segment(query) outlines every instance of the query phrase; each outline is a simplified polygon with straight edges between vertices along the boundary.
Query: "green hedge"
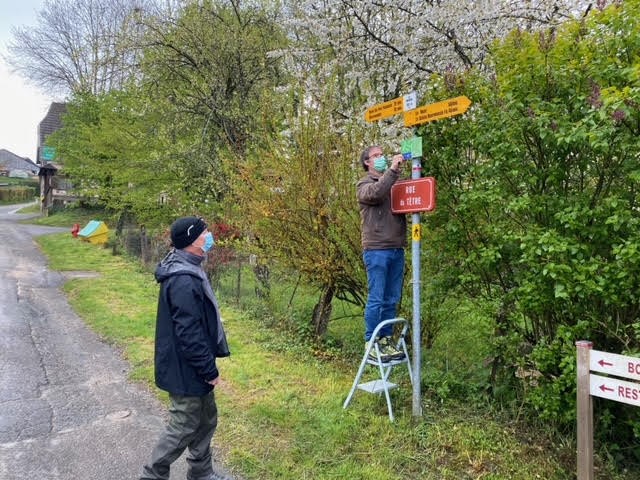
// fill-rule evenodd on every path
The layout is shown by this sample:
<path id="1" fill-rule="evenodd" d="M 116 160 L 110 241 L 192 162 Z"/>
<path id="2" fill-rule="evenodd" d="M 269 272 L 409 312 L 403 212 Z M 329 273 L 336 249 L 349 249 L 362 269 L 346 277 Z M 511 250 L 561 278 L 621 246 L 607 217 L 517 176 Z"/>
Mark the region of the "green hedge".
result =
<path id="1" fill-rule="evenodd" d="M 33 187 L 23 186 L 13 186 L 9 187 L 0 187 L 0 203 L 10 203 L 26 201 L 30 201 L 37 196 L 37 188 Z"/>

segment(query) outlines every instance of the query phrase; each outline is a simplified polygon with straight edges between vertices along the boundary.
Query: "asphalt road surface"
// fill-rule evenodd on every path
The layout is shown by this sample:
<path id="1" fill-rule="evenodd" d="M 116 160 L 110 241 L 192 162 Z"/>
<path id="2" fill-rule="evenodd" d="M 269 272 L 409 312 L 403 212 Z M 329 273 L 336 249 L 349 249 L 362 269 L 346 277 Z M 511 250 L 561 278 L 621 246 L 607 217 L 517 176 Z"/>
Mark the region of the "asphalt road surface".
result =
<path id="1" fill-rule="evenodd" d="M 85 325 L 69 306 L 60 288 L 66 280 L 62 274 L 48 269 L 45 259 L 32 238 L 37 235 L 70 230 L 17 223 L 30 215 L 15 214 L 16 207 L 0 206 L 0 479 L 5 480 L 121 480 L 137 478 L 164 426 L 166 410 L 151 392 L 126 380 L 129 367 L 116 350 L 105 343 Z M 186 478 L 186 464 L 183 457 L 174 462 L 171 472 L 171 480 Z"/>

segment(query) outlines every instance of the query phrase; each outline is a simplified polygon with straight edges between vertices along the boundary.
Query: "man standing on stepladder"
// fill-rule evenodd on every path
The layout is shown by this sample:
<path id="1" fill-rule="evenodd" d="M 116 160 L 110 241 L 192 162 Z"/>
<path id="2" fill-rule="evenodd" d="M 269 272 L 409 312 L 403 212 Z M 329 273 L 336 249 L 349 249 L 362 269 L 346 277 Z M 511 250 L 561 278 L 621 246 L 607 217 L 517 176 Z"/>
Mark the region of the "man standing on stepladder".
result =
<path id="1" fill-rule="evenodd" d="M 368 287 L 368 296 L 364 314 L 365 326 L 365 341 L 369 342 L 377 325 L 384 320 L 396 318 L 396 309 L 401 296 L 404 270 L 404 249 L 407 245 L 406 218 L 404 214 L 392 214 L 390 193 L 392 187 L 399 177 L 400 167 L 405 158 L 400 154 L 393 155 L 389 165 L 380 146 L 370 146 L 361 153 L 360 162 L 367 174 L 357 183 L 357 195 L 361 219 L 361 233 L 364 263 L 367 271 Z M 392 325 L 388 325 L 381 330 L 377 339 L 383 362 L 402 358 L 404 353 L 396 348 L 391 341 Z"/>

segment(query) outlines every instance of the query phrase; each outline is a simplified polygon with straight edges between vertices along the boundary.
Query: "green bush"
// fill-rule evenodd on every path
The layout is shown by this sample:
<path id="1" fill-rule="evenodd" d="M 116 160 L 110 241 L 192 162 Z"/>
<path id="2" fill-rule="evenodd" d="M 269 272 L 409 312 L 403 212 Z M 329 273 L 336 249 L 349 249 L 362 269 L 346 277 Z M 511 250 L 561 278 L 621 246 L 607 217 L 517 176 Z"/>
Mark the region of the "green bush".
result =
<path id="1" fill-rule="evenodd" d="M 29 186 L 13 186 L 0 187 L 0 203 L 10 204 L 11 203 L 19 203 L 33 200 L 37 195 L 37 188 Z"/>
<path id="2" fill-rule="evenodd" d="M 585 18 L 545 32 L 514 31 L 491 52 L 496 74 L 491 78 L 473 72 L 434 80 L 434 98 L 450 98 L 464 94 L 474 101 L 470 114 L 463 118 L 421 126 L 428 173 L 438 179 L 438 209 L 429 217 L 430 249 L 438 254 L 438 268 L 432 276 L 448 288 L 442 292 L 485 302 L 492 307 L 491 382 L 495 397 L 528 407 L 529 414 L 564 432 L 575 428 L 575 340 L 592 340 L 596 349 L 625 354 L 640 352 L 640 338 L 637 334 L 640 305 L 640 211 L 638 207 L 640 136 L 640 90 L 638 86 L 640 50 L 640 1 L 630 1 L 595 10 Z M 599 428 L 595 433 L 599 440 L 618 445 L 620 454 L 635 462 L 639 416 L 637 409 L 622 409 L 610 402 L 595 410 L 596 421 L 603 425 L 611 417 L 611 428 Z"/>

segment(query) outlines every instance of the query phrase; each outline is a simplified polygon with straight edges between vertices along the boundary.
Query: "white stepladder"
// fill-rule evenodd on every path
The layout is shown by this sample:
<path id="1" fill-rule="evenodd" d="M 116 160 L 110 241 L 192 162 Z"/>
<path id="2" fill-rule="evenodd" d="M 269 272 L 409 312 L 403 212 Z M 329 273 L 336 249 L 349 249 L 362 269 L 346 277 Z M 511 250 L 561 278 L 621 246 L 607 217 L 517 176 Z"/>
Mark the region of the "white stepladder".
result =
<path id="1" fill-rule="evenodd" d="M 344 403 L 343 408 L 346 409 L 351 401 L 357 389 L 372 393 L 379 394 L 384 392 L 386 399 L 388 408 L 389 418 L 393 422 L 394 418 L 389 391 L 397 387 L 398 385 L 389 381 L 389 377 L 393 368 L 398 365 L 406 364 L 411 382 L 413 382 L 413 378 L 410 361 L 405 340 L 408 329 L 408 321 L 401 317 L 382 321 L 376 328 L 370 338 L 374 339 L 378 338 L 378 334 L 381 329 L 388 325 L 402 325 L 402 329 L 396 347 L 404 353 L 403 359 L 397 359 L 385 362 L 382 361 L 380 349 L 377 342 L 368 342 L 363 358 L 351 389 Z M 376 366 L 381 377 L 375 380 L 363 383 L 359 383 L 367 365 Z M 372 349 L 375 351 L 375 359 L 369 357 Z"/>

